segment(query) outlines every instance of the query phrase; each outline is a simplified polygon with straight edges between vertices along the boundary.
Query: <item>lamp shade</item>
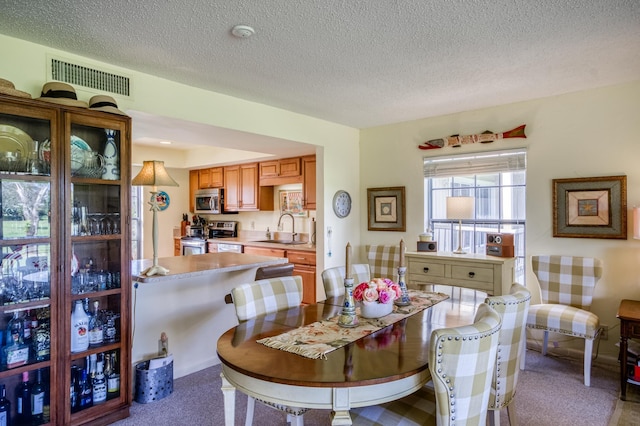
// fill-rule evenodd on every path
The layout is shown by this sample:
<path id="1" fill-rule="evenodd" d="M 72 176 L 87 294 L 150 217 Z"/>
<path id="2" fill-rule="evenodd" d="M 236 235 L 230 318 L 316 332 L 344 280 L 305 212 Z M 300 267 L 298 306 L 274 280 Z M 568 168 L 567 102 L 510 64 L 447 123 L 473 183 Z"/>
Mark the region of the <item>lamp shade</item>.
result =
<path id="1" fill-rule="evenodd" d="M 636 239 L 640 239 L 640 207 L 634 207 L 633 210 L 633 238 Z"/>
<path id="2" fill-rule="evenodd" d="M 474 212 L 474 197 L 448 197 L 446 200 L 446 213 L 447 219 L 472 219 Z"/>
<path id="3" fill-rule="evenodd" d="M 173 180 L 164 167 L 164 161 L 144 161 L 142 168 L 136 177 L 132 181 L 132 185 L 141 186 L 179 186 L 177 182 Z"/>

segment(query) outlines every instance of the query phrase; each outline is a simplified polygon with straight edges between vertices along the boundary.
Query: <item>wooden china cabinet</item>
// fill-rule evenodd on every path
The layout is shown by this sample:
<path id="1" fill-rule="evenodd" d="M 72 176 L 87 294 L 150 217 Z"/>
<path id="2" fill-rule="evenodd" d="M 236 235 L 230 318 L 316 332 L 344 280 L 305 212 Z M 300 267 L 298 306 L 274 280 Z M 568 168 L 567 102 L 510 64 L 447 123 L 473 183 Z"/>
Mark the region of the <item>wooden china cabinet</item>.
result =
<path id="1" fill-rule="evenodd" d="M 131 122 L 130 117 L 34 100 L 0 95 L 0 248 L 2 252 L 0 279 L 0 386 L 4 385 L 10 404 L 11 424 L 46 424 L 57 425 L 108 424 L 128 416 L 131 402 L 130 215 L 130 150 Z M 99 375 L 91 364 L 108 366 L 110 383 L 106 401 L 77 403 L 78 388 L 83 386 L 83 375 Z M 85 349 L 72 342 L 72 313 L 77 301 L 93 312 L 96 301 L 103 332 L 97 333 L 100 324 L 88 323 L 88 330 L 80 326 L 79 333 L 91 332 L 92 344 Z M 21 415 L 16 411 L 24 380 L 30 393 L 40 391 L 35 382 L 39 376 L 44 388 L 43 409 L 31 406 Z"/>

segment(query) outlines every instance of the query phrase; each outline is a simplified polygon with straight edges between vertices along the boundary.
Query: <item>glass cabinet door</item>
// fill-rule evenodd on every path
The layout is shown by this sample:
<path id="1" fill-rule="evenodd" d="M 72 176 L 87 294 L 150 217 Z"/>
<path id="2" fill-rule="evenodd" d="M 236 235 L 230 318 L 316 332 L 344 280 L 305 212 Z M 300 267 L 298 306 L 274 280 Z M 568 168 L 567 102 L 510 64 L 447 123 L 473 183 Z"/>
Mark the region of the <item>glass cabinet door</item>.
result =
<path id="1" fill-rule="evenodd" d="M 13 424 L 38 424 L 50 422 L 52 418 L 50 377 L 55 377 L 55 368 L 51 361 L 56 356 L 57 342 L 51 337 L 57 333 L 56 311 L 57 287 L 52 285 L 57 279 L 56 261 L 59 249 L 56 224 L 60 222 L 60 211 L 56 164 L 60 160 L 56 150 L 57 114 L 55 110 L 1 104 L 0 109 L 0 363 L 0 388 L 4 387 L 7 399 L 11 404 L 7 414 Z"/>
<path id="2" fill-rule="evenodd" d="M 65 141 L 68 160 L 64 166 L 68 184 L 64 189 L 69 195 L 65 225 L 68 237 L 67 247 L 70 265 L 65 281 L 67 323 L 71 333 L 66 344 L 69 349 L 68 380 L 70 393 L 67 405 L 72 421 L 77 412 L 98 411 L 106 405 L 120 403 L 125 393 L 120 391 L 121 348 L 124 343 L 129 344 L 122 319 L 128 298 L 123 288 L 123 280 L 129 280 L 130 253 L 127 218 L 130 193 L 128 182 L 129 171 L 122 168 L 120 164 L 128 164 L 128 152 L 123 146 L 126 121 L 65 113 Z M 92 387 L 89 399 L 83 394 L 90 383 Z"/>

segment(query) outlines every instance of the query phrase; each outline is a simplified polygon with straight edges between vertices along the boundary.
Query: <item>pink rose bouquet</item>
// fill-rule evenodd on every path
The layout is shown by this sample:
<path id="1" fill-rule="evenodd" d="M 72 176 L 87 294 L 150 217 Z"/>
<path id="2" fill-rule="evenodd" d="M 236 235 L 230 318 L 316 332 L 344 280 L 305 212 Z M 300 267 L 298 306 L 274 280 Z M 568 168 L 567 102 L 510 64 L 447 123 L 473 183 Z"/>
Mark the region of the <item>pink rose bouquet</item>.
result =
<path id="1" fill-rule="evenodd" d="M 353 294 L 354 300 L 358 302 L 377 303 L 391 303 L 402 295 L 398 284 L 387 278 L 375 278 L 370 281 L 361 283 L 353 289 Z"/>

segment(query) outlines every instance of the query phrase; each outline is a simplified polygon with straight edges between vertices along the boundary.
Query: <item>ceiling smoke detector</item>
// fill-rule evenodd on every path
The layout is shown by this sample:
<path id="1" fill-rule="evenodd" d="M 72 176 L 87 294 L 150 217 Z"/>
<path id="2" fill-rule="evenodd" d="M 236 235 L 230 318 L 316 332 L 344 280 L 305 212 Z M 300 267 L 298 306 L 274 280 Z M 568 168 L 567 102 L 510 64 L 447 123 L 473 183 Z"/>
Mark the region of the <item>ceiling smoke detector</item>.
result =
<path id="1" fill-rule="evenodd" d="M 248 38 L 255 34 L 255 30 L 251 27 L 246 25 L 237 25 L 232 28 L 231 34 L 232 33 L 235 37 L 242 38 Z"/>

